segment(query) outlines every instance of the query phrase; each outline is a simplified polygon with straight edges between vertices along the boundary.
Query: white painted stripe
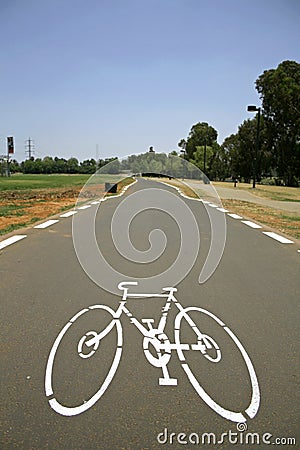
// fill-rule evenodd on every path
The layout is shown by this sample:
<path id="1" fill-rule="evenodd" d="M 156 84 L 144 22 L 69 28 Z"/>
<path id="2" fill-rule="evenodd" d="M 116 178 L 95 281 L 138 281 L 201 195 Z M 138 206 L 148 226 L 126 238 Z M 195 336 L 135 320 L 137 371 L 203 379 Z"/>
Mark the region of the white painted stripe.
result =
<path id="1" fill-rule="evenodd" d="M 300 250 L 296 250 L 299 252 L 300 254 Z"/>
<path id="2" fill-rule="evenodd" d="M 60 221 L 58 220 L 49 220 L 45 222 L 36 226 L 34 226 L 34 228 L 41 229 L 47 228 L 48 227 Z"/>
<path id="3" fill-rule="evenodd" d="M 209 203 L 208 205 L 214 208 L 217 208 L 219 206 L 212 203 Z"/>
<path id="4" fill-rule="evenodd" d="M 91 202 L 91 206 L 92 205 L 100 204 L 100 199 L 99 201 L 95 201 Z"/>
<path id="5" fill-rule="evenodd" d="M 201 201 L 205 204 L 210 204 L 210 202 L 205 200 L 203 200 Z"/>
<path id="6" fill-rule="evenodd" d="M 262 228 L 261 226 L 253 222 L 249 221 L 246 221 L 245 220 L 241 221 L 241 222 L 252 228 L 259 229 L 257 228 Z"/>
<path id="7" fill-rule="evenodd" d="M 62 218 L 66 218 L 71 216 L 77 213 L 77 211 L 70 211 L 66 213 L 65 213 L 59 216 Z"/>
<path id="8" fill-rule="evenodd" d="M 229 211 L 223 208 L 217 208 L 217 210 L 223 212 L 223 213 L 227 213 Z"/>
<path id="9" fill-rule="evenodd" d="M 278 233 L 270 232 L 264 232 L 262 233 L 282 243 L 294 243 L 294 241 L 288 239 L 277 234 Z"/>
<path id="10" fill-rule="evenodd" d="M 79 210 L 83 210 L 91 207 L 91 205 L 84 205 L 78 208 Z"/>
<path id="11" fill-rule="evenodd" d="M 27 237 L 27 235 L 15 235 L 1 242 L 0 243 L 0 250 L 14 243 Z"/>
<path id="12" fill-rule="evenodd" d="M 227 215 L 235 219 L 242 219 L 242 217 L 238 215 L 233 213 L 230 213 Z"/>

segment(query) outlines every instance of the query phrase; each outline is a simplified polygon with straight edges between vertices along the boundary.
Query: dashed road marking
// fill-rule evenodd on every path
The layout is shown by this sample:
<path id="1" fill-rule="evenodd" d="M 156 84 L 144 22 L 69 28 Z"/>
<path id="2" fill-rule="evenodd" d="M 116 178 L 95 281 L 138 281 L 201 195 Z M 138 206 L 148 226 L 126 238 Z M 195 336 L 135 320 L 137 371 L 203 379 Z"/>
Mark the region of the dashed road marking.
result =
<path id="1" fill-rule="evenodd" d="M 0 250 L 14 243 L 27 237 L 27 235 L 15 235 L 1 242 L 0 243 Z"/>
<path id="2" fill-rule="evenodd" d="M 237 220 L 243 219 L 243 217 L 237 214 L 233 213 L 229 213 L 229 211 L 210 202 L 211 201 L 204 200 L 200 198 L 192 198 L 186 195 L 177 187 L 164 182 L 160 182 L 163 184 L 176 189 L 180 195 L 188 199 L 193 200 L 201 201 L 202 203 L 217 209 L 218 210 Z M 119 195 L 113 196 L 99 199 L 101 200 L 94 201 L 89 204 L 79 207 L 75 210 L 69 211 L 59 216 L 65 218 L 75 215 L 78 211 L 76 210 L 84 210 L 91 207 L 91 205 L 99 204 L 104 201 L 108 199 L 117 197 L 121 196 L 125 193 L 127 189 L 137 182 L 137 180 L 124 188 Z M 0 250 L 14 243 L 27 237 L 27 235 L 16 235 L 1 242 L 0 243 Z M 273 232 L 264 232 L 262 233 L 282 243 L 294 243 L 294 241 L 283 237 Z M 32 228 L 42 229 L 46 228 L 60 221 L 58 220 L 49 220 L 41 224 L 35 226 Z M 252 228 L 256 229 L 260 229 L 263 227 L 251 221 L 241 220 L 241 222 Z M 300 254 L 300 249 L 296 251 Z"/>
<path id="3" fill-rule="evenodd" d="M 240 221 L 250 227 L 255 229 L 262 228 L 261 226 L 253 222 L 245 220 Z"/>
<path id="4" fill-rule="evenodd" d="M 65 213 L 59 216 L 62 218 L 66 218 L 71 216 L 77 213 L 77 211 L 70 211 L 66 213 Z"/>
<path id="5" fill-rule="evenodd" d="M 290 243 L 294 243 L 295 242 L 291 240 L 277 234 L 278 233 L 270 232 L 264 232 L 262 233 L 282 243 L 286 244 Z"/>
<path id="6" fill-rule="evenodd" d="M 182 192 L 179 188 L 173 185 L 163 182 L 161 182 L 161 183 L 173 188 L 177 190 L 180 195 L 191 200 L 196 200 L 200 201 L 204 204 L 212 207 L 215 208 L 221 212 L 225 213 L 234 219 L 240 220 L 242 221 L 241 222 L 254 229 L 262 229 L 263 227 L 253 222 L 246 220 L 241 220 L 243 217 L 237 214 L 233 213 L 229 213 L 229 211 L 222 207 L 219 207 L 213 203 L 207 200 L 201 199 L 202 198 L 196 199 L 192 198 L 185 195 Z M 282 243 L 294 243 L 294 241 L 288 239 L 281 236 L 276 233 L 272 232 L 264 232 L 262 233 Z M 300 253 L 300 250 L 297 250 L 298 253 Z"/>
<path id="7" fill-rule="evenodd" d="M 58 220 L 49 220 L 43 223 L 33 227 L 34 228 L 39 229 L 43 229 L 48 227 L 60 221 Z"/>
<path id="8" fill-rule="evenodd" d="M 225 213 L 229 212 L 229 211 L 223 208 L 219 207 L 216 209 L 221 212 Z"/>
<path id="9" fill-rule="evenodd" d="M 230 213 L 227 215 L 235 219 L 241 219 L 244 218 L 238 215 L 233 213 Z"/>
<path id="10" fill-rule="evenodd" d="M 91 207 L 90 203 L 89 205 L 84 205 L 80 207 L 78 207 L 79 210 L 83 210 Z"/>

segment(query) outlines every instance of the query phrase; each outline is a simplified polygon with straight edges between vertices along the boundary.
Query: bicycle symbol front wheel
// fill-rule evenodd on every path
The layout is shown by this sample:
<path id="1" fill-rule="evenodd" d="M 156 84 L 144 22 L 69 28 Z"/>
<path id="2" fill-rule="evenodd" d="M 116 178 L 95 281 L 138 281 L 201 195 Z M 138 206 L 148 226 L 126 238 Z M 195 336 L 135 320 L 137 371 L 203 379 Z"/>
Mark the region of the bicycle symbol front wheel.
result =
<path id="1" fill-rule="evenodd" d="M 175 330 L 174 335 L 179 359 L 186 374 L 190 382 L 198 394 L 210 408 L 223 417 L 231 421 L 240 423 L 246 422 L 247 418 L 252 418 L 256 415 L 259 408 L 260 400 L 260 394 L 257 377 L 252 363 L 246 351 L 241 343 L 234 333 L 216 316 L 210 312 L 200 307 L 187 307 L 178 313 L 175 320 Z M 222 358 L 222 352 L 226 352 L 224 341 L 226 341 L 226 345 L 234 344 L 233 351 L 242 358 L 245 368 L 244 372 L 248 374 L 248 384 L 250 388 L 250 401 L 242 411 L 238 412 L 230 408 L 221 406 L 220 402 L 215 401 L 212 395 L 208 393 L 209 389 L 209 384 L 212 380 L 211 374 L 220 362 Z M 192 352 L 197 353 L 201 356 L 203 364 L 201 365 L 199 361 L 191 368 L 187 360 L 187 355 Z M 189 346 L 189 351 L 185 353 L 181 344 L 186 341 L 186 337 L 183 337 L 183 329 L 189 329 L 187 336 L 192 337 L 194 343 Z M 208 329 L 215 328 L 214 339 L 206 329 L 204 334 L 200 329 L 206 321 L 210 323 Z M 206 383 L 206 387 L 201 386 L 197 378 L 201 377 Z M 226 374 L 226 363 L 223 363 L 223 369 Z M 226 381 L 223 374 L 220 383 Z M 227 355 L 231 356 L 231 352 L 227 350 Z M 195 323 L 201 322 L 200 326 Z M 219 332 L 219 339 L 216 338 Z M 206 369 L 210 374 L 205 373 Z"/>
<path id="2" fill-rule="evenodd" d="M 85 412 L 97 402 L 107 389 L 115 374 L 121 358 L 123 340 L 120 320 L 115 318 L 115 311 L 104 305 L 94 305 L 80 311 L 65 325 L 56 338 L 49 355 L 46 368 L 45 383 L 45 392 L 52 409 L 63 416 L 74 416 Z M 114 352 L 110 351 L 114 346 Z M 95 390 L 93 386 L 97 386 Z"/>

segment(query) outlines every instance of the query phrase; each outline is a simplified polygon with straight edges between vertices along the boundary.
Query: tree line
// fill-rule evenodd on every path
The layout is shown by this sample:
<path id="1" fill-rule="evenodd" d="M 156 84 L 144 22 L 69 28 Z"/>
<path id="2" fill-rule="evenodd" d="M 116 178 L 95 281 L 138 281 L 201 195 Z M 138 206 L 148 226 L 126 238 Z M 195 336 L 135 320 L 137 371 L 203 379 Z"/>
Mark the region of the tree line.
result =
<path id="1" fill-rule="evenodd" d="M 193 163 L 203 170 L 211 180 L 223 180 L 228 177 L 237 178 L 247 182 L 253 177 L 254 171 L 258 181 L 264 178 L 272 178 L 276 184 L 283 184 L 289 186 L 298 186 L 300 177 L 300 64 L 294 61 L 284 61 L 275 69 L 266 70 L 257 79 L 255 85 L 262 102 L 259 113 L 255 117 L 245 120 L 238 128 L 238 132 L 227 137 L 220 146 L 217 142 L 218 132 L 206 122 L 197 123 L 191 129 L 187 139 L 182 139 L 178 144 L 185 158 Z M 261 111 L 260 123 L 258 129 L 258 115 Z"/>
<path id="2" fill-rule="evenodd" d="M 93 174 L 100 168 L 116 160 L 116 157 L 96 160 L 94 159 L 87 159 L 81 162 L 79 162 L 77 158 L 72 157 L 68 159 L 47 156 L 42 159 L 32 157 L 20 163 L 14 159 L 10 161 L 10 173 L 39 174 L 60 174 L 58 173 L 67 174 Z"/>
<path id="3" fill-rule="evenodd" d="M 106 164 L 108 173 L 118 173 L 122 170 L 129 169 L 139 174 L 146 171 L 156 173 L 163 169 L 173 173 L 186 174 L 187 170 L 192 177 L 192 165 L 202 170 L 210 180 L 223 180 L 231 178 L 249 183 L 254 174 L 257 180 L 268 179 L 270 183 L 283 184 L 289 186 L 298 186 L 300 178 L 300 64 L 294 61 L 284 61 L 275 69 L 265 70 L 254 83 L 259 94 L 262 104 L 259 111 L 255 116 L 244 121 L 238 128 L 238 132 L 225 138 L 221 145 L 217 143 L 218 131 L 206 122 L 199 122 L 193 125 L 186 139 L 181 139 L 178 145 L 180 151 L 172 151 L 170 155 L 179 156 L 184 160 L 192 164 L 185 166 L 175 161 L 175 158 L 159 157 L 151 146 L 148 154 L 131 156 L 121 162 L 116 158 L 107 158 L 103 160 L 88 159 L 80 162 L 75 158 L 66 159 L 57 157 L 31 158 L 20 163 L 12 159 L 9 171 L 14 172 L 52 174 L 50 173 L 92 174 L 101 167 L 104 173 Z M 173 172 L 177 164 L 177 171 Z"/>

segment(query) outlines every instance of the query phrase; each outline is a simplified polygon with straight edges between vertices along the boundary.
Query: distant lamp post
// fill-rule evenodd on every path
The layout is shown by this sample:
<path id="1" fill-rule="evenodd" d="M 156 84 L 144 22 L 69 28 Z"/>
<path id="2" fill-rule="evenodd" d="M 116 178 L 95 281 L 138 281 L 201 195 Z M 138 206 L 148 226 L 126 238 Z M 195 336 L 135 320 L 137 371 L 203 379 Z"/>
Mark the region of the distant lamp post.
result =
<path id="1" fill-rule="evenodd" d="M 255 153 L 253 165 L 253 188 L 255 188 L 256 182 L 257 163 L 257 159 L 259 150 L 259 142 L 260 128 L 260 124 L 261 108 L 254 105 L 250 105 L 246 108 L 248 112 L 257 112 L 257 131 L 256 136 Z"/>

